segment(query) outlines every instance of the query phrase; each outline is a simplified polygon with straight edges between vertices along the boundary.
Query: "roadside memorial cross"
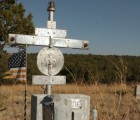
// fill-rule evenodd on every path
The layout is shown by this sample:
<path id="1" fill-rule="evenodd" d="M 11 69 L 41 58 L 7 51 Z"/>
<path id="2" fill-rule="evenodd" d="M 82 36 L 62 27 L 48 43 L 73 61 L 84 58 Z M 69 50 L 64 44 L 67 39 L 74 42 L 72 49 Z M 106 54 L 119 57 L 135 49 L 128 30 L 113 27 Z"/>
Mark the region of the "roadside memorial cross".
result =
<path id="1" fill-rule="evenodd" d="M 55 75 L 62 69 L 64 62 L 63 54 L 62 54 L 60 50 L 55 47 L 59 47 L 64 48 L 85 49 L 88 49 L 89 43 L 88 41 L 84 40 L 78 40 L 65 38 L 67 37 L 67 31 L 65 30 L 56 29 L 56 21 L 54 21 L 54 18 L 55 6 L 53 1 L 50 1 L 48 5 L 48 9 L 47 9 L 49 14 L 48 19 L 47 25 L 47 29 L 45 28 L 35 28 L 35 35 L 29 35 L 13 34 L 9 34 L 9 43 L 12 44 L 25 44 L 30 45 L 45 46 L 39 53 L 37 59 L 37 65 L 39 69 L 43 74 L 48 75 L 50 76 Z M 33 84 L 41 84 L 43 83 L 47 85 L 48 83 L 45 82 L 46 76 L 33 76 Z M 63 84 L 67 83 L 64 81 L 66 81 L 64 76 L 53 76 L 53 84 Z M 60 79 L 62 78 L 61 83 L 57 82 L 55 78 L 56 77 Z M 48 79 L 47 77 L 47 82 L 48 80 L 50 84 L 48 85 L 51 85 L 52 79 Z M 36 79 L 41 78 L 38 80 Z M 50 94 L 50 91 L 49 92 Z"/>
<path id="2" fill-rule="evenodd" d="M 89 47 L 89 42 L 86 40 L 67 39 L 67 31 L 65 30 L 56 29 L 56 21 L 54 21 L 54 19 L 55 5 L 53 0 L 50 0 L 48 4 L 48 15 L 47 28 L 35 28 L 35 35 L 29 35 L 13 34 L 9 34 L 9 43 L 12 44 L 22 44 L 40 46 L 44 46 L 46 47 L 42 48 L 38 54 L 37 59 L 37 64 L 39 71 L 45 75 L 33 75 L 32 80 L 32 84 L 41 85 L 47 85 L 46 88 L 47 95 L 43 94 L 44 95 L 32 95 L 32 102 L 33 100 L 31 107 L 32 107 L 31 118 L 33 120 L 43 120 L 41 119 L 45 117 L 43 115 L 44 109 L 42 112 L 43 104 L 42 102 L 45 98 L 45 102 L 46 102 L 46 101 L 45 97 L 50 96 L 48 97 L 53 96 L 51 93 L 51 85 L 66 84 L 66 76 L 57 76 L 57 75 L 61 70 L 63 68 L 64 62 L 64 57 L 62 53 L 58 48 L 67 48 L 80 49 L 87 50 Z M 60 110 L 60 108 L 64 110 L 63 113 L 64 111 L 65 116 L 62 117 L 61 115 L 57 114 L 57 120 L 71 120 L 71 116 L 73 120 L 89 120 L 89 112 L 90 106 L 89 104 L 90 98 L 89 96 L 81 95 L 73 95 L 75 94 L 67 95 L 63 95 L 59 94 L 61 95 L 54 95 L 54 97 L 50 97 L 52 98 L 54 103 L 54 108 L 58 110 L 57 111 L 59 114 Z M 65 105 L 61 105 L 64 101 L 69 103 Z M 46 106 L 53 102 L 48 102 L 47 104 L 45 103 L 45 107 Z M 51 111 L 53 114 L 51 115 L 54 119 L 54 114 L 53 112 L 55 111 Z M 46 120 L 52 120 L 52 118 L 48 119 Z M 36 107 L 34 107 L 34 104 L 36 104 Z M 46 99 L 50 100 L 50 98 Z M 77 113 L 77 109 L 79 110 Z M 57 101 L 54 100 L 57 99 Z M 71 101 L 68 100 L 71 99 Z"/>

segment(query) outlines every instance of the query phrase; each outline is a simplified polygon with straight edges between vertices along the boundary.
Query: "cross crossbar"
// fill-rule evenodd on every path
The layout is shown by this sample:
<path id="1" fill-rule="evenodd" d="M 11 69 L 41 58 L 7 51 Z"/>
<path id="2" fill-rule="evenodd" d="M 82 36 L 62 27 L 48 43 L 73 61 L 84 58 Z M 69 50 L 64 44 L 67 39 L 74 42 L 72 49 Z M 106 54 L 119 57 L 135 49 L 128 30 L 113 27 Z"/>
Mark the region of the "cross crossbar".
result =
<path id="1" fill-rule="evenodd" d="M 43 46 L 58 47 L 67 48 L 82 49 L 88 49 L 89 47 L 89 42 L 85 40 L 68 39 L 62 38 L 52 38 L 47 36 L 43 36 L 27 35 L 13 34 L 9 34 L 9 43 L 12 44 L 21 44 L 36 45 Z"/>

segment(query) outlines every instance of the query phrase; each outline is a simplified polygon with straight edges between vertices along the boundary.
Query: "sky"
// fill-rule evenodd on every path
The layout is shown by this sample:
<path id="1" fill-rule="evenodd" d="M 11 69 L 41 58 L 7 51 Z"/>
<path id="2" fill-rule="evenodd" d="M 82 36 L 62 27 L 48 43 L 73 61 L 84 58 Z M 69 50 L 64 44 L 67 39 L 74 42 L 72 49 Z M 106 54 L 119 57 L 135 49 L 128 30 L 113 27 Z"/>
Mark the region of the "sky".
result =
<path id="1" fill-rule="evenodd" d="M 67 36 L 72 39 L 87 40 L 89 41 L 89 50 L 76 50 L 72 49 L 64 48 L 61 50 L 65 53 L 70 53 L 89 54 L 112 55 L 125 55 L 140 56 L 140 0 L 54 0 L 56 8 L 55 16 L 55 20 L 57 24 L 57 29 L 62 29 L 67 30 Z M 17 1 L 22 3 L 23 4 L 26 11 L 26 15 L 30 14 L 31 12 L 33 16 L 33 20 L 35 27 L 40 28 L 46 28 L 47 25 L 46 25 L 48 17 L 47 8 L 49 0 L 17 0 Z M 32 49 L 33 51 L 38 48 L 34 47 Z"/>

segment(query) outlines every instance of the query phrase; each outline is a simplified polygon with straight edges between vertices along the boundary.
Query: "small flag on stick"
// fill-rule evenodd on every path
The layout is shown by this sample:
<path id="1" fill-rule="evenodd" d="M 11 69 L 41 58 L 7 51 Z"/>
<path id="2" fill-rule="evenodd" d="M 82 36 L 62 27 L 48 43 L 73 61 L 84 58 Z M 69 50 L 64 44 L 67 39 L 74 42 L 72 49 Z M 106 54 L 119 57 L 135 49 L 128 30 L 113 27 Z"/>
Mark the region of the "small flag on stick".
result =
<path id="1" fill-rule="evenodd" d="M 23 50 L 17 53 L 14 53 L 10 58 L 8 63 L 8 67 L 11 69 L 3 74 L 5 74 L 9 75 L 3 78 L 5 79 L 12 79 L 12 78 L 18 81 L 26 81 L 26 56 L 25 58 L 26 54 L 26 52 L 27 51 Z"/>

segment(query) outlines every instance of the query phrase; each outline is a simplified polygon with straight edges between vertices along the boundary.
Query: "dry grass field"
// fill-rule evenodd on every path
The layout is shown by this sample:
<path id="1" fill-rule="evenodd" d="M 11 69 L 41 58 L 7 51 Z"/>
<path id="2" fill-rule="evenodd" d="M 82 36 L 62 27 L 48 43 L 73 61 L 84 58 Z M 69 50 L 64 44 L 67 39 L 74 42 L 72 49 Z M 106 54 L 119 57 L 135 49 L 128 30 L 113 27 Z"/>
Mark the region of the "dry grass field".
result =
<path id="1" fill-rule="evenodd" d="M 81 85 L 73 84 L 69 84 L 71 85 L 57 86 L 53 86 L 52 91 L 53 93 L 57 93 L 62 94 L 60 93 L 67 94 L 71 93 L 80 94 L 85 94 L 91 96 L 91 114 L 93 109 L 96 105 L 96 108 L 98 112 L 98 120 L 140 120 L 140 101 L 135 99 L 133 96 L 134 86 L 132 85 L 121 84 L 105 85 L 84 85 L 86 84 Z M 14 85 L 10 86 L 0 86 L 0 120 L 23 120 L 24 114 L 24 90 L 25 86 L 23 85 Z M 33 85 L 27 87 L 27 120 L 30 120 L 30 111 L 31 105 L 30 107 L 31 99 L 31 95 L 34 94 L 42 94 L 44 90 L 41 86 L 33 86 Z"/>

